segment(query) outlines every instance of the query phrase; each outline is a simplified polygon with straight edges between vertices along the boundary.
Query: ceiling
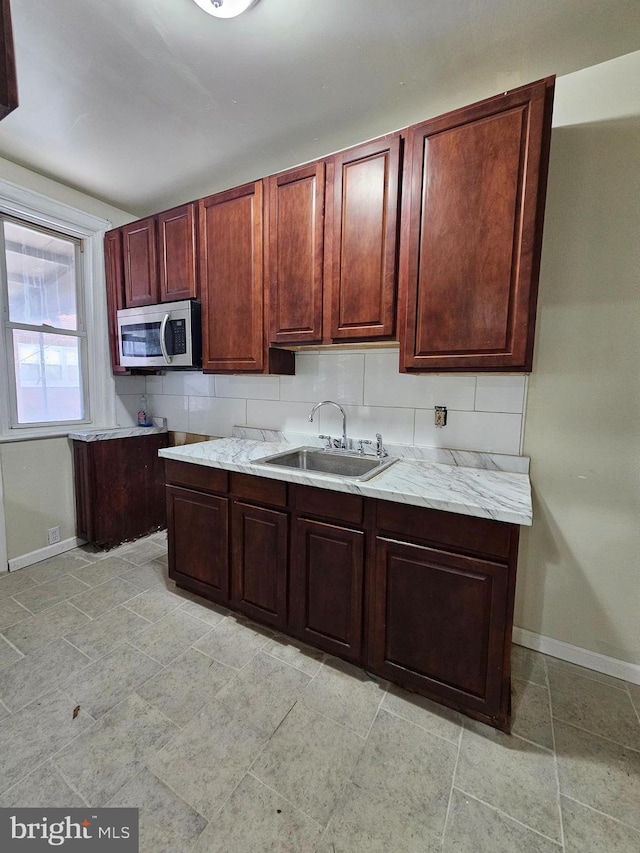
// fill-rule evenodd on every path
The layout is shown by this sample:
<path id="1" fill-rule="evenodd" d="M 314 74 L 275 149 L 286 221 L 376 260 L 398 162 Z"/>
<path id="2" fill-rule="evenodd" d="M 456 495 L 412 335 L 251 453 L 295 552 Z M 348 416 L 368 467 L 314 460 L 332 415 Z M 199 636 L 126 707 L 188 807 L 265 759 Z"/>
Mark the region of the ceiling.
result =
<path id="1" fill-rule="evenodd" d="M 190 0 L 11 0 L 21 106 L 0 123 L 0 155 L 139 216 L 303 162 L 549 74 L 562 75 L 640 49 L 640 3 L 636 0 L 264 0 L 239 18 L 222 20 L 211 17 Z"/>

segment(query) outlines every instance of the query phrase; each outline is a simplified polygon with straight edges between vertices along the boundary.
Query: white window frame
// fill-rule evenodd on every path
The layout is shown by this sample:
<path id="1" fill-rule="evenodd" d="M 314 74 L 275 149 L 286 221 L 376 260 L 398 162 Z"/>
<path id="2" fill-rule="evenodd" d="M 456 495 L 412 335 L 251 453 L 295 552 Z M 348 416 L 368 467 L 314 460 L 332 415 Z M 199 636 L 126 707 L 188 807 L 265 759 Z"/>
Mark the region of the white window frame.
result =
<path id="1" fill-rule="evenodd" d="M 77 429 L 113 427 L 116 423 L 115 383 L 112 374 L 107 330 L 108 324 L 103 244 L 105 231 L 111 229 L 111 223 L 31 190 L 0 180 L 0 212 L 29 224 L 42 227 L 82 241 L 83 251 L 78 253 L 81 267 L 79 271 L 83 290 L 85 326 L 88 342 L 85 366 L 89 419 L 65 424 L 11 426 L 11 402 L 9 370 L 5 324 L 0 325 L 0 442 L 63 436 Z"/>

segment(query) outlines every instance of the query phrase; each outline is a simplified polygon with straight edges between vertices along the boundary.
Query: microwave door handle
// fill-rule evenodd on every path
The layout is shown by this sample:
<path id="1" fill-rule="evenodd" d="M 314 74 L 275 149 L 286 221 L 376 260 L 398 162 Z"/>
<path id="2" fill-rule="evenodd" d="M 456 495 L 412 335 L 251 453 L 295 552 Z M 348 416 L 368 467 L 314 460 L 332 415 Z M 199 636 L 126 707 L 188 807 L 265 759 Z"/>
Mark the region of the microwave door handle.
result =
<path id="1" fill-rule="evenodd" d="M 170 314 L 166 313 L 161 323 L 160 332 L 160 344 L 163 356 L 167 364 L 171 364 L 172 358 L 168 352 L 165 338 L 167 326 L 169 322 L 170 318 Z"/>

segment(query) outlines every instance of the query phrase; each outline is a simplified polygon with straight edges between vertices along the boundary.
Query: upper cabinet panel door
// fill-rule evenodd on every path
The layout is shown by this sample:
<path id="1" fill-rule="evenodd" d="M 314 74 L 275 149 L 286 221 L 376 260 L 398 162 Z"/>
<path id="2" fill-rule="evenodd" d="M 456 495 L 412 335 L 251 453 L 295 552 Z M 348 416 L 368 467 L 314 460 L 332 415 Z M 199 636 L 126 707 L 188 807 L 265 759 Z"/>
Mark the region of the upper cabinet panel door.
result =
<path id="1" fill-rule="evenodd" d="M 400 273 L 401 303 L 405 311 L 401 332 L 401 370 L 531 370 L 531 364 L 550 131 L 553 77 L 417 125 L 408 131 Z"/>
<path id="2" fill-rule="evenodd" d="M 18 95 L 16 71 L 10 5 L 9 0 L 0 0 L 0 120 L 18 106 Z"/>
<path id="3" fill-rule="evenodd" d="M 384 138 L 335 155 L 329 162 L 327 177 L 327 220 L 325 242 L 326 261 L 325 308 L 330 315 L 327 325 L 331 341 L 391 338 L 395 331 L 395 312 L 399 170 L 400 166 L 400 139 L 398 135 Z"/>
<path id="4" fill-rule="evenodd" d="M 188 204 L 158 215 L 157 219 L 160 301 L 173 301 L 197 297 L 196 218 L 194 204 Z"/>
<path id="5" fill-rule="evenodd" d="M 203 370 L 213 372 L 262 372 L 264 363 L 263 320 L 263 250 L 262 239 L 263 187 L 260 181 L 200 200 L 200 274 L 203 309 Z"/>
<path id="6" fill-rule="evenodd" d="M 118 374 L 122 375 L 131 373 L 128 369 L 120 366 L 117 329 L 117 311 L 125 307 L 124 302 L 123 264 L 122 253 L 122 235 L 119 228 L 106 233 L 104 239 L 106 288 L 109 344 L 110 350 L 113 375 Z"/>
<path id="7" fill-rule="evenodd" d="M 325 163 L 318 163 L 269 178 L 268 184 L 267 271 L 269 283 L 269 339 L 272 344 L 321 342 L 322 338 L 322 325 Z"/>
<path id="8" fill-rule="evenodd" d="M 126 307 L 135 307 L 154 304 L 159 301 L 155 218 L 149 218 L 125 225 L 122 229 L 123 243 Z"/>

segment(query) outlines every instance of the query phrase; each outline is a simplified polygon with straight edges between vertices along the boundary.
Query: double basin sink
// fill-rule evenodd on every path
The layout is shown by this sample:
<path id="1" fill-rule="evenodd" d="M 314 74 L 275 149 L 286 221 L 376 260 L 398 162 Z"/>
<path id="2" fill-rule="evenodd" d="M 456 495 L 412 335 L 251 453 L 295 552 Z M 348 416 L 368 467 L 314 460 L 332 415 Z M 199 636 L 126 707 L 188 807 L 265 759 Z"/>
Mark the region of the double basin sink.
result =
<path id="1" fill-rule="evenodd" d="M 302 447 L 252 461 L 256 463 L 297 470 L 343 477 L 359 481 L 368 480 L 385 470 L 395 462 L 395 458 L 383 458 L 363 455 L 345 450 L 331 450 L 314 447 Z"/>

